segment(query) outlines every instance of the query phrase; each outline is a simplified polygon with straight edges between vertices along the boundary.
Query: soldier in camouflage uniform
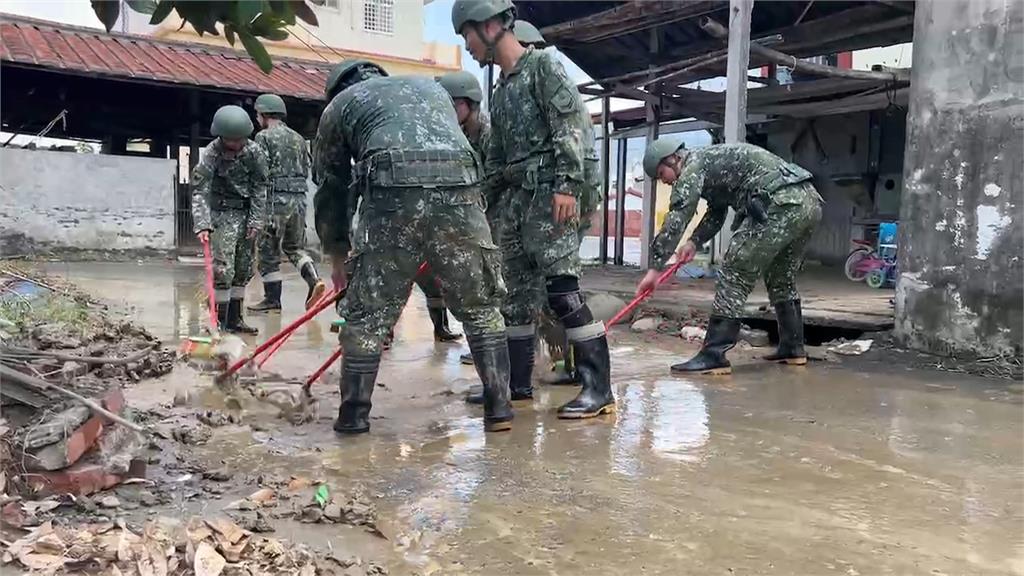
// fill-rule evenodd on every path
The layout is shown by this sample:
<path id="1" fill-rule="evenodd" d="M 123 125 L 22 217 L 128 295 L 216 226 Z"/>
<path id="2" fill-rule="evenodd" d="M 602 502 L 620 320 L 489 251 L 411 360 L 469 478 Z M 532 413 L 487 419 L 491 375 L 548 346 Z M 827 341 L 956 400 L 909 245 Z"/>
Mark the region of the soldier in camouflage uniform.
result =
<path id="1" fill-rule="evenodd" d="M 326 88 L 329 103 L 321 118 L 313 156 L 319 185 L 314 203 L 318 236 L 337 267 L 340 255 L 348 251 L 354 189 L 361 191 L 360 227 L 372 242 L 357 242 L 359 249 L 351 258 L 352 278 L 338 311 L 347 321 L 340 334 L 344 355 L 341 380 L 342 402 L 334 429 L 341 433 L 361 433 L 369 430 L 370 401 L 379 365 L 382 340 L 398 318 L 407 298 L 409 284 L 424 259 L 442 280 L 454 315 L 462 322 L 486 396 L 484 417 L 486 431 L 509 430 L 513 416 L 509 395 L 509 361 L 506 333 L 499 307 L 505 293 L 497 247 L 493 244 L 481 204 L 478 159 L 460 130 L 448 95 L 433 79 L 416 77 L 389 77 L 379 66 L 363 60 L 341 62 L 329 75 Z M 336 269 L 334 277 L 345 275 Z"/>
<path id="2" fill-rule="evenodd" d="M 312 259 L 304 250 L 305 242 L 307 181 L 310 169 L 309 154 L 304 138 L 285 124 L 286 107 L 282 97 L 272 94 L 263 94 L 257 98 L 254 105 L 261 129 L 254 140 L 265 150 L 269 162 L 270 180 L 268 201 L 270 214 L 269 223 L 259 242 L 259 271 L 263 281 L 264 301 L 248 308 L 252 311 L 281 310 L 282 275 L 280 269 L 282 250 L 307 283 L 308 289 L 305 305 L 308 310 L 321 297 L 327 287 L 319 277 Z"/>
<path id="3" fill-rule="evenodd" d="M 451 11 L 455 32 L 463 36 L 468 50 L 480 64 L 496 63 L 503 70 L 491 103 L 492 132 L 486 165 L 487 187 L 505 194 L 501 210 L 501 251 L 509 293 L 502 310 L 508 329 L 513 369 L 511 384 L 513 398 L 531 398 L 535 334 L 534 323 L 541 294 L 546 292 L 548 304 L 563 324 L 572 347 L 582 387 L 578 396 L 558 409 L 559 418 L 587 418 L 615 411 L 615 403 L 611 388 L 609 352 L 604 325 L 595 321 L 582 296 L 579 283 L 579 209 L 585 186 L 586 135 L 593 127 L 583 121 L 583 99 L 553 54 L 522 46 L 512 33 L 516 12 L 510 0 L 456 0 Z"/>
<path id="4" fill-rule="evenodd" d="M 757 279 L 763 276 L 770 299 L 776 310 L 780 339 L 778 350 L 765 359 L 796 365 L 806 364 L 800 298 L 795 283 L 807 243 L 820 220 L 822 200 L 812 184 L 812 174 L 798 165 L 787 162 L 762 148 L 749 144 L 723 144 L 687 151 L 678 140 L 665 138 L 652 142 L 643 158 L 646 175 L 673 185 L 669 210 L 662 228 L 651 246 L 651 268 L 638 287 L 638 293 L 654 285 L 657 277 L 676 248 L 701 199 L 707 202 L 707 212 L 689 240 L 677 251 L 677 259 L 689 261 L 699 247 L 718 233 L 731 206 L 736 212 L 735 231 L 716 281 L 716 293 L 703 347 L 693 359 L 670 367 L 677 373 L 730 374 L 731 366 L 724 354 L 735 345 L 745 302 Z"/>
<path id="5" fill-rule="evenodd" d="M 212 239 L 215 290 L 219 322 L 225 331 L 255 334 L 258 330 L 245 324 L 242 314 L 245 288 L 252 275 L 253 248 L 256 237 L 264 224 L 268 179 L 268 166 L 264 150 L 249 139 L 253 125 L 247 113 L 238 106 L 224 106 L 215 113 L 210 131 L 215 138 L 204 150 L 191 176 L 193 192 L 192 209 L 195 231 L 201 240 Z"/>

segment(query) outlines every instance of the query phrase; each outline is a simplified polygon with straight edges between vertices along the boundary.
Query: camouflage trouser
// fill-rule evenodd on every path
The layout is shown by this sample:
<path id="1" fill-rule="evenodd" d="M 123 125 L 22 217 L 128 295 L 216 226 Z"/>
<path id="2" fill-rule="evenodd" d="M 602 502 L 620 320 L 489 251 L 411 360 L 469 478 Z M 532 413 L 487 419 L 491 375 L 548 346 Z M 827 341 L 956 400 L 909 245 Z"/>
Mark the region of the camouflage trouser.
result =
<path id="1" fill-rule="evenodd" d="M 415 274 L 414 281 L 423 293 L 426 299 L 426 304 L 428 308 L 446 308 L 445 300 L 442 292 L 440 280 L 429 267 L 425 272 Z"/>
<path id="2" fill-rule="evenodd" d="M 502 333 L 506 330 L 498 307 L 506 294 L 497 247 L 493 243 L 476 187 L 464 187 L 456 189 L 374 188 L 368 198 L 364 196 L 360 217 L 361 235 L 372 238 L 373 242 L 356 242 L 357 249 L 350 263 L 351 278 L 347 292 L 337 310 L 347 321 L 339 337 L 346 355 L 353 354 L 366 355 L 379 354 L 382 340 L 397 321 L 408 296 L 409 286 L 421 263 L 426 261 L 441 282 L 453 315 L 460 320 L 468 336 Z"/>
<path id="3" fill-rule="evenodd" d="M 211 240 L 216 298 L 217 302 L 226 302 L 232 298 L 239 299 L 244 297 L 245 287 L 251 278 L 253 273 L 254 240 L 247 238 L 248 210 L 212 210 L 211 215 L 212 225 Z"/>
<path id="4" fill-rule="evenodd" d="M 296 269 L 300 269 L 307 263 L 311 263 L 313 259 L 305 252 L 305 229 L 306 199 L 304 194 L 273 193 L 273 211 L 269 224 L 259 240 L 259 262 L 258 266 L 263 282 L 279 282 L 283 279 L 280 269 L 282 250 Z"/>
<path id="5" fill-rule="evenodd" d="M 535 192 L 524 189 L 511 189 L 503 205 L 500 219 L 503 272 L 508 289 L 508 295 L 502 307 L 502 313 L 508 326 L 524 326 L 533 323 L 541 304 L 546 301 L 545 280 L 557 276 L 579 277 L 581 269 L 579 254 L 580 239 L 578 225 L 575 221 L 560 225 L 554 223 L 550 188 L 542 188 Z"/>
<path id="6" fill-rule="evenodd" d="M 731 318 L 742 318 L 744 305 L 758 278 L 763 277 L 772 304 L 799 299 L 795 278 L 801 267 L 806 246 L 821 218 L 821 203 L 812 183 L 807 182 L 789 185 L 803 193 L 797 196 L 803 199 L 798 203 L 773 203 L 769 206 L 767 223 L 763 224 L 754 223 L 748 218 L 733 236 L 717 279 L 713 311 L 715 315 Z"/>

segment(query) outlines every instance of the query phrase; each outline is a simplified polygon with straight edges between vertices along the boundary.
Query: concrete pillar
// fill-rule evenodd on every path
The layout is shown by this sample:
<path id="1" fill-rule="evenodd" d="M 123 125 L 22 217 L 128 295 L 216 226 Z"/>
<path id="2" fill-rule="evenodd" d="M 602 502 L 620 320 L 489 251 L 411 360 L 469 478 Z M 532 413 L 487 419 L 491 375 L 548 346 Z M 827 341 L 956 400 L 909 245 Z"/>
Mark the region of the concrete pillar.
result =
<path id="1" fill-rule="evenodd" d="M 1024 3 L 999 0 L 920 0 L 916 3 L 912 82 L 907 128 L 904 181 L 900 219 L 899 261 L 900 273 L 896 294 L 896 336 L 911 347 L 945 355 L 978 355 L 1021 354 L 1024 292 L 1024 235 L 1022 231 L 1024 124 Z"/>

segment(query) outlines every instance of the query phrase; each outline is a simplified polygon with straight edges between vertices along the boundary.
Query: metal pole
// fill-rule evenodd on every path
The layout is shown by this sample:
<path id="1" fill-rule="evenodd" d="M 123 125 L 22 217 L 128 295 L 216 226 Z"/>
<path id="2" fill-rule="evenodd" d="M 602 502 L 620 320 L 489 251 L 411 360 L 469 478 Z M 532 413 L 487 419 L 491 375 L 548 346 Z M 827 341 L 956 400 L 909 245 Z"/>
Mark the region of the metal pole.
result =
<path id="1" fill-rule="evenodd" d="M 601 157 L 602 183 L 602 212 L 599 255 L 601 265 L 607 264 L 608 258 L 610 183 L 610 136 L 609 132 L 610 112 L 610 97 L 606 96 L 602 99 L 602 153 Z"/>
<path id="2" fill-rule="evenodd" d="M 486 70 L 485 78 L 487 86 L 486 90 L 487 96 L 487 107 L 490 111 L 491 100 L 493 92 L 494 80 L 493 76 L 494 74 L 494 64 L 488 64 Z"/>
<path id="3" fill-rule="evenodd" d="M 730 0 L 727 72 L 724 133 L 726 143 L 741 143 L 746 141 L 747 97 L 747 73 L 749 66 L 751 14 L 754 0 Z M 714 256 L 716 261 L 721 261 L 727 251 L 731 238 L 731 225 L 734 216 L 731 209 L 715 242 Z"/>
<path id="4" fill-rule="evenodd" d="M 615 240 L 615 247 L 614 264 L 622 266 L 624 262 L 625 207 L 626 191 L 627 152 L 628 144 L 628 138 L 619 138 L 618 143 L 617 184 Z"/>

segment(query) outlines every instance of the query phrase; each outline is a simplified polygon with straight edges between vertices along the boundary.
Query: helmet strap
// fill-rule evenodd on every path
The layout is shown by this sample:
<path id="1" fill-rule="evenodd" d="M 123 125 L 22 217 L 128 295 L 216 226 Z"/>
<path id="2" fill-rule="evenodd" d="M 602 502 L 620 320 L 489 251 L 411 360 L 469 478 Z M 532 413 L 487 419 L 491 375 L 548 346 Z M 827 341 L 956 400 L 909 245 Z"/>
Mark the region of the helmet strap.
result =
<path id="1" fill-rule="evenodd" d="M 481 41 L 485 44 L 486 50 L 484 58 L 484 64 L 494 64 L 496 55 L 496 47 L 498 43 L 504 36 L 511 26 L 507 18 L 502 23 L 502 27 L 498 34 L 497 33 L 493 39 L 489 39 L 484 32 L 484 23 L 480 22 L 472 22 L 473 27 Z"/>

